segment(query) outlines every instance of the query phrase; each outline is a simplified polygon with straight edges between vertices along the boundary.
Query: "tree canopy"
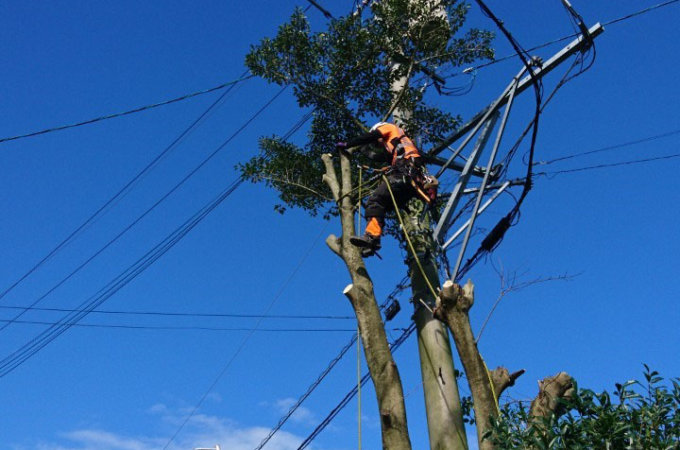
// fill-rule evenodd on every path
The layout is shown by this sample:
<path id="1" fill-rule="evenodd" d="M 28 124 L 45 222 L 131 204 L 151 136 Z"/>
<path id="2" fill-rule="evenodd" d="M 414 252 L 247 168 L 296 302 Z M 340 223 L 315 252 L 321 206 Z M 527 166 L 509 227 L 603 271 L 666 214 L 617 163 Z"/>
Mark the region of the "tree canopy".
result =
<path id="1" fill-rule="evenodd" d="M 281 202 L 276 208 L 282 212 L 288 207 L 299 207 L 313 215 L 332 212 L 331 195 L 320 179 L 324 169 L 319 156 L 333 150 L 335 143 L 366 131 L 366 123 L 387 119 L 397 107 L 411 112 L 401 125 L 422 147 L 435 142 L 460 124 L 459 117 L 434 105 L 427 93 L 427 87 L 433 84 L 432 78 L 439 71 L 493 57 L 491 46 L 494 33 L 473 28 L 462 32 L 468 8 L 467 3 L 454 0 L 393 0 L 388 2 L 374 2 L 370 9 L 360 9 L 345 17 L 331 20 L 324 31 L 313 31 L 309 21 L 301 9 L 296 9 L 287 22 L 281 25 L 275 37 L 262 39 L 247 55 L 246 63 L 251 72 L 273 83 L 291 86 L 300 109 L 314 112 L 306 144 L 300 146 L 286 141 L 278 136 L 265 136 L 260 139 L 260 154 L 239 167 L 245 177 L 256 182 L 264 182 L 278 191 Z M 393 81 L 405 78 L 409 81 L 401 92 L 393 92 Z"/>

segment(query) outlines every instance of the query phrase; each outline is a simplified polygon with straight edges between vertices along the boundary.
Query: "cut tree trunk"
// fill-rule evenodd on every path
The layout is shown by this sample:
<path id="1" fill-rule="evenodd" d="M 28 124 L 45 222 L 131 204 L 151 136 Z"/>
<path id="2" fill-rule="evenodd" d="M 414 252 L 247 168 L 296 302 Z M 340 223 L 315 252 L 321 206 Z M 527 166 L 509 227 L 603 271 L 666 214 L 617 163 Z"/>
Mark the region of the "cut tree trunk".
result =
<path id="1" fill-rule="evenodd" d="M 372 283 L 359 250 L 348 241 L 354 231 L 354 205 L 350 193 L 352 189 L 351 174 L 351 167 L 348 155 L 341 154 L 340 159 L 341 180 L 338 180 L 331 154 L 321 156 L 327 172 L 323 178 L 330 188 L 339 207 L 342 230 L 342 237 L 331 235 L 327 238 L 326 242 L 331 250 L 343 259 L 353 282 L 345 288 L 344 293 L 350 301 L 356 315 L 368 367 L 375 389 L 381 419 L 382 443 L 384 449 L 406 450 L 411 449 L 407 426 L 403 390 L 399 374 L 390 350 L 380 311 L 376 301 Z"/>
<path id="2" fill-rule="evenodd" d="M 477 347 L 470 323 L 468 313 L 474 302 L 474 287 L 471 281 L 462 287 L 448 280 L 444 284 L 437 301 L 437 306 L 434 312 L 434 316 L 446 324 L 451 331 L 468 380 L 473 400 L 478 441 L 480 450 L 491 450 L 496 447 L 488 440 L 484 440 L 484 436 L 490 428 L 490 419 L 499 415 L 498 398 L 504 389 L 511 385 L 524 371 L 515 372 L 511 375 L 505 368 L 498 368 L 493 371 L 489 371 Z"/>

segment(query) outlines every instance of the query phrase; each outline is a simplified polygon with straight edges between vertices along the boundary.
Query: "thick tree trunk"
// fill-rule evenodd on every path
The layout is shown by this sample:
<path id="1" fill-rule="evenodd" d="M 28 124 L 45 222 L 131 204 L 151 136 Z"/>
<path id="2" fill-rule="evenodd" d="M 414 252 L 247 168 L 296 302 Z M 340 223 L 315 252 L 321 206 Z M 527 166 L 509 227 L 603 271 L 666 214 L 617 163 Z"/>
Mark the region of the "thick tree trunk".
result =
<path id="1" fill-rule="evenodd" d="M 412 295 L 415 309 L 414 318 L 417 328 L 418 344 L 429 434 L 430 450 L 462 450 L 467 448 L 466 432 L 464 427 L 457 381 L 455 374 L 449 335 L 445 325 L 434 318 L 431 311 L 435 305 L 436 298 L 428 285 L 428 280 L 433 289 L 438 289 L 440 284 L 434 253 L 434 243 L 431 238 L 429 219 L 423 216 L 423 201 L 414 198 L 408 205 L 407 211 L 403 212 L 405 230 L 414 246 L 418 261 L 407 251 L 410 256 L 408 261 L 412 287 Z M 419 261 L 422 266 L 426 280 L 418 265 Z"/>
<path id="2" fill-rule="evenodd" d="M 403 392 L 400 377 L 390 351 L 379 308 L 376 301 L 372 283 L 358 249 L 348 241 L 354 230 L 354 205 L 349 194 L 352 188 L 350 163 L 347 156 L 341 154 L 341 183 L 339 183 L 330 153 L 321 157 L 327 170 L 323 180 L 328 184 L 339 207 L 343 235 L 339 238 L 333 235 L 329 236 L 326 241 L 331 250 L 344 260 L 353 282 L 344 291 L 356 314 L 367 363 L 375 388 L 381 419 L 382 440 L 383 448 L 399 450 L 411 448 L 408 432 Z"/>
<path id="3" fill-rule="evenodd" d="M 446 281 L 438 298 L 434 316 L 445 323 L 451 331 L 469 383 L 474 405 L 478 441 L 480 450 L 490 450 L 495 448 L 491 442 L 482 438 L 489 429 L 490 425 L 490 417 L 498 417 L 498 398 L 504 389 L 514 383 L 515 379 L 521 375 L 523 371 L 517 372 L 511 375 L 503 368 L 499 368 L 493 371 L 489 371 L 477 347 L 470 324 L 468 312 L 474 303 L 474 286 L 470 281 L 463 287 L 450 281 Z"/>

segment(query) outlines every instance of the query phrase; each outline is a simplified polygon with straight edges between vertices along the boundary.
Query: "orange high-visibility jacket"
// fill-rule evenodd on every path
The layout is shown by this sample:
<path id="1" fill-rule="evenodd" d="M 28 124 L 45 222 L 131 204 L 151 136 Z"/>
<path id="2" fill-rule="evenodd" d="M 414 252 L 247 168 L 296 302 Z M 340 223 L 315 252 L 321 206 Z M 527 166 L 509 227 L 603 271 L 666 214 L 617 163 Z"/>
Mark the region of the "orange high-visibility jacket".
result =
<path id="1" fill-rule="evenodd" d="M 389 152 L 392 157 L 391 165 L 395 165 L 396 161 L 401 158 L 408 159 L 413 158 L 417 158 L 421 156 L 415 145 L 400 127 L 390 123 L 385 123 L 377 128 L 376 131 L 379 131 L 382 136 L 385 149 Z"/>
<path id="2" fill-rule="evenodd" d="M 381 125 L 371 132 L 347 141 L 347 147 L 370 144 L 376 144 L 382 139 L 383 145 L 390 157 L 390 162 L 393 166 L 401 159 L 409 159 L 421 157 L 420 153 L 412 141 L 400 127 L 390 123 L 386 123 Z"/>

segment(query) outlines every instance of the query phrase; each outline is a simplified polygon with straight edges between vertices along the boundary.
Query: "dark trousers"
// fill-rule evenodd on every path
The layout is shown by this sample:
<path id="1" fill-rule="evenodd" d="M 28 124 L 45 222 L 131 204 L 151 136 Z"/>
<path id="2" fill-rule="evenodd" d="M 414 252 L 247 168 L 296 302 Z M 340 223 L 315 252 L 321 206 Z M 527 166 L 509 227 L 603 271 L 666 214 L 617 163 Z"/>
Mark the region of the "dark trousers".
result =
<path id="1" fill-rule="evenodd" d="M 394 203 L 384 179 L 366 200 L 365 207 L 365 215 L 367 219 L 375 217 L 383 224 L 386 213 L 394 210 Z M 411 180 L 407 176 L 397 175 L 392 175 L 387 177 L 390 186 L 398 207 L 401 208 L 417 193 L 411 184 Z"/>

